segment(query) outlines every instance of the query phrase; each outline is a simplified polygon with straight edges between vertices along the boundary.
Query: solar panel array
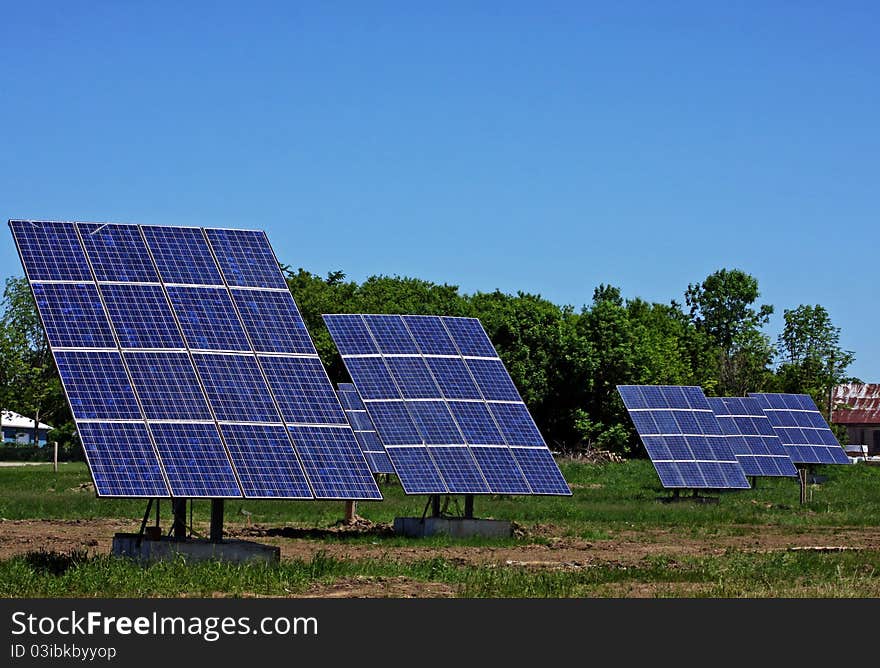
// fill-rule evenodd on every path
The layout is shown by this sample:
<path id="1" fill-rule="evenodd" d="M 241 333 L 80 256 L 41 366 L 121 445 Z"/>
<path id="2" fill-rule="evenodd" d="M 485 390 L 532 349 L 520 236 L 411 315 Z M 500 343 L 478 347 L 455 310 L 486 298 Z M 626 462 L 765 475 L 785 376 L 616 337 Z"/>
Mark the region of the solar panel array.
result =
<path id="1" fill-rule="evenodd" d="M 99 496 L 132 497 L 204 497 L 381 499 L 381 495 L 303 323 L 265 234 L 259 231 L 83 223 L 9 221 L 72 410 Z"/>
<path id="2" fill-rule="evenodd" d="M 759 404 L 782 443 L 791 460 L 796 464 L 848 464 L 849 459 L 810 396 L 803 394 L 781 394 L 749 393 Z"/>
<path id="3" fill-rule="evenodd" d="M 571 493 L 549 450 L 503 364 L 478 320 L 471 318 L 399 315 L 324 315 L 324 319 L 406 493 L 411 494 L 542 494 L 567 495 Z"/>
<path id="4" fill-rule="evenodd" d="M 749 488 L 749 483 L 700 387 L 620 385 L 618 390 L 664 487 L 698 489 Z"/>
<path id="5" fill-rule="evenodd" d="M 708 401 L 732 450 L 747 476 L 797 476 L 797 471 L 757 400 L 750 397 L 709 397 Z"/>
<path id="6" fill-rule="evenodd" d="M 379 438 L 375 428 L 359 395 L 353 383 L 337 383 L 337 392 L 342 406 L 351 425 L 357 440 L 368 462 L 373 473 L 393 474 L 395 472 L 387 453 Z"/>

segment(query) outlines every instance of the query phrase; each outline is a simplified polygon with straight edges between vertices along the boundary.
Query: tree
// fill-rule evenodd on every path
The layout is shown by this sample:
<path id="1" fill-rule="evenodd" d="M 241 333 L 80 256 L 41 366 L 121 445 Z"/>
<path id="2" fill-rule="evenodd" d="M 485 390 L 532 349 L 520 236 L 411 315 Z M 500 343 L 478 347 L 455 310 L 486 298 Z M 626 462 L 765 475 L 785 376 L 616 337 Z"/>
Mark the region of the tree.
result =
<path id="1" fill-rule="evenodd" d="M 72 422 L 72 418 L 41 322 L 35 306 L 30 288 L 26 279 L 13 276 L 6 281 L 2 302 L 3 313 L 0 322 L 0 353 L 2 357 L 2 369 L 0 399 L 2 409 L 15 411 L 35 419 L 34 438 L 36 443 L 38 423 L 42 421 L 54 422 L 57 429 L 65 422 Z"/>
<path id="2" fill-rule="evenodd" d="M 782 359 L 778 373 L 784 391 L 811 394 L 818 405 L 830 405 L 830 396 L 834 386 L 847 380 L 846 371 L 855 359 L 853 352 L 844 350 L 840 346 L 840 328 L 834 326 L 826 309 L 818 305 L 801 305 L 794 309 L 785 309 L 784 314 L 785 326 L 779 337 L 779 346 Z"/>
<path id="3" fill-rule="evenodd" d="M 579 440 L 574 424 L 575 411 L 586 401 L 591 384 L 592 358 L 589 343 L 576 329 L 577 317 L 570 306 L 561 307 L 537 295 L 522 293 L 511 295 L 496 291 L 491 293 L 477 293 L 468 299 L 470 314 L 480 319 L 526 403 L 547 439 L 561 449 L 572 450 Z"/>
<path id="4" fill-rule="evenodd" d="M 773 312 L 773 306 L 767 305 L 753 306 L 760 295 L 757 279 L 738 269 L 721 269 L 710 275 L 700 284 L 690 284 L 685 294 L 686 303 L 690 310 L 690 318 L 698 330 L 706 334 L 716 347 L 719 361 L 718 390 L 720 394 L 742 394 L 753 387 L 756 378 L 762 378 L 772 360 L 773 352 L 769 338 L 760 331 Z"/>

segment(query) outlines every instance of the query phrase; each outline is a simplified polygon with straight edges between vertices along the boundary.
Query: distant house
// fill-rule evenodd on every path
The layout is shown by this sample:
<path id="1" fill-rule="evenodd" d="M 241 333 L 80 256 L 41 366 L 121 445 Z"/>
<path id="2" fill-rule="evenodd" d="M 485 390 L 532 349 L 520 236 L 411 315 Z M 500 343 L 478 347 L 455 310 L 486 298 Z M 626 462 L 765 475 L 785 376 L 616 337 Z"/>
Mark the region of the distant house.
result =
<path id="1" fill-rule="evenodd" d="M 34 445 L 34 420 L 11 411 L 3 411 L 0 415 L 0 425 L 2 428 L 3 442 L 24 445 Z M 37 431 L 37 444 L 41 446 L 46 445 L 48 432 L 54 427 L 43 423 L 39 423 Z"/>
<path id="2" fill-rule="evenodd" d="M 867 446 L 868 455 L 880 455 L 880 384 L 846 384 L 836 386 L 833 395 L 834 409 L 832 413 L 832 423 L 846 426 L 850 443 L 863 445 Z"/>

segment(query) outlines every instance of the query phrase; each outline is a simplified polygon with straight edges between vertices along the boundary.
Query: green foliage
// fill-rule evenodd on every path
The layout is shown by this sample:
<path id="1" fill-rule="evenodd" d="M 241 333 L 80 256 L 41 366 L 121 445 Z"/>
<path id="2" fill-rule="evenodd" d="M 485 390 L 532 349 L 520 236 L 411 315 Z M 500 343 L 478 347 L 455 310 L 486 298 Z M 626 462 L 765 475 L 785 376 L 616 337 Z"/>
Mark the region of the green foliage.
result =
<path id="1" fill-rule="evenodd" d="M 764 381 L 774 353 L 768 337 L 759 331 L 767 323 L 774 310 L 770 305 L 753 306 L 760 295 L 757 279 L 738 269 L 721 269 L 708 276 L 702 283 L 689 285 L 685 295 L 686 303 L 690 310 L 690 318 L 698 330 L 706 335 L 717 348 L 718 363 L 717 394 L 741 396 L 750 389 L 757 388 Z"/>
<path id="2" fill-rule="evenodd" d="M 0 321 L 0 408 L 14 411 L 40 422 L 47 422 L 57 427 L 70 422 L 71 416 L 28 282 L 23 278 L 10 278 L 6 281 L 2 302 L 2 317 Z"/>
<path id="3" fill-rule="evenodd" d="M 720 269 L 686 289 L 686 311 L 679 303 L 653 303 L 637 298 L 624 298 L 619 287 L 601 284 L 594 291 L 592 301 L 578 311 L 570 305 L 557 305 L 537 294 L 492 292 L 462 294 L 457 286 L 398 276 L 373 276 L 358 284 L 337 269 L 322 277 L 301 268 L 284 267 L 288 283 L 332 382 L 348 381 L 347 372 L 323 322 L 322 313 L 403 313 L 479 317 L 552 449 L 572 453 L 594 448 L 641 454 L 641 445 L 616 389 L 620 384 L 690 384 L 702 386 L 709 394 L 742 395 L 749 391 L 803 391 L 811 393 L 822 406 L 832 384 L 842 381 L 853 356 L 839 347 L 839 332 L 820 305 L 785 310 L 786 327 L 778 342 L 784 360 L 775 373 L 771 366 L 776 352 L 762 329 L 774 307 L 756 304 L 760 295 L 757 279 L 738 269 Z M 48 438 L 59 441 L 63 459 L 82 457 L 75 430 L 26 280 L 18 278 L 7 281 L 0 324 L 0 406 L 48 422 L 57 428 Z"/>
<path id="4" fill-rule="evenodd" d="M 819 407 L 828 407 L 829 395 L 835 385 L 846 381 L 846 371 L 854 360 L 854 353 L 840 348 L 840 329 L 834 326 L 826 309 L 818 305 L 801 305 L 794 309 L 785 309 L 784 314 L 785 326 L 779 337 L 779 347 L 782 353 L 782 361 L 778 374 L 783 391 L 811 394 Z"/>

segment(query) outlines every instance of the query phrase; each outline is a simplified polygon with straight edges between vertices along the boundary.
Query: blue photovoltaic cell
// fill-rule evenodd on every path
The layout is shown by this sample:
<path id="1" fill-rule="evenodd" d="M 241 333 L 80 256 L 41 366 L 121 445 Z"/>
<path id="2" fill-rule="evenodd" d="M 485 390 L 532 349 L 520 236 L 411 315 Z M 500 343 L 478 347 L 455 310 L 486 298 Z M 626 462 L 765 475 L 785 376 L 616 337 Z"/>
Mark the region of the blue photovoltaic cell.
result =
<path id="1" fill-rule="evenodd" d="M 355 410 L 346 411 L 347 416 L 354 432 L 362 431 L 375 431 L 365 409 Z"/>
<path id="2" fill-rule="evenodd" d="M 368 409 L 381 441 L 386 447 L 392 445 L 423 445 L 422 439 L 403 401 L 370 402 Z"/>
<path id="3" fill-rule="evenodd" d="M 385 359 L 387 366 L 393 377 L 404 399 L 433 398 L 442 398 L 439 388 L 434 381 L 425 361 L 419 357 L 389 357 Z M 396 394 L 384 398 L 393 398 Z"/>
<path id="4" fill-rule="evenodd" d="M 167 497 L 169 492 L 162 476 L 159 461 L 150 441 L 146 427 L 142 422 L 132 423 L 95 423 L 83 422 L 77 427 L 95 484 L 97 495 L 101 497 Z"/>
<path id="5" fill-rule="evenodd" d="M 79 223 L 78 226 L 84 247 L 98 281 L 137 282 L 159 282 L 159 277 L 137 225 Z"/>
<path id="6" fill-rule="evenodd" d="M 620 394 L 664 487 L 705 488 L 713 489 L 736 488 L 749 488 L 744 472 L 708 401 L 700 388 L 675 386 L 617 386 Z"/>
<path id="7" fill-rule="evenodd" d="M 9 221 L 29 281 L 52 280 L 93 281 L 92 275 L 73 223 Z"/>
<path id="8" fill-rule="evenodd" d="M 354 431 L 356 440 L 361 448 L 373 473 L 394 473 L 394 469 L 376 432 L 374 426 L 367 413 L 366 409 L 357 392 L 354 385 L 349 383 L 338 383 L 338 395 L 346 416 Z"/>
<path id="9" fill-rule="evenodd" d="M 756 399 L 739 397 L 709 397 L 708 401 L 734 454 L 747 476 L 796 476 L 797 472 L 781 442 L 775 434 L 769 422 Z"/>
<path id="10" fill-rule="evenodd" d="M 490 360 L 484 359 L 469 359 L 464 361 L 472 374 L 484 398 L 490 401 L 509 401 L 522 402 L 519 394 L 502 362 L 497 359 Z"/>
<path id="11" fill-rule="evenodd" d="M 73 412 L 92 460 L 99 494 L 132 495 L 238 496 L 307 498 L 313 495 L 254 352 L 306 355 L 310 358 L 266 358 L 265 363 L 287 418 L 321 427 L 307 447 L 320 489 L 352 490 L 351 498 L 380 498 L 368 466 L 328 380 L 263 232 L 82 223 L 10 223 L 32 284 Z M 102 428 L 107 452 L 97 452 L 88 439 Z M 106 442 L 109 434 L 124 435 L 127 428 L 131 444 Z M 191 350 L 242 351 L 245 355 L 195 354 Z M 153 473 L 135 455 L 148 458 L 152 450 Z M 129 420 L 100 425 L 82 420 Z M 227 439 L 217 432 L 215 419 L 222 422 Z M 70 283 L 41 285 L 38 279 Z M 240 488 L 233 462 L 241 469 Z M 130 470 L 113 469 L 113 461 Z"/>
<path id="12" fill-rule="evenodd" d="M 482 395 L 476 385 L 465 363 L 461 358 L 439 357 L 426 357 L 425 361 L 428 365 L 434 378 L 446 399 L 472 399 L 477 400 L 482 399 Z"/>
<path id="13" fill-rule="evenodd" d="M 494 445 L 506 443 L 486 405 L 480 402 L 450 401 L 448 405 L 456 422 L 468 444 L 479 445 Z"/>
<path id="14" fill-rule="evenodd" d="M 382 473 L 393 474 L 396 472 L 387 453 L 384 451 L 369 451 L 364 453 L 370 468 L 374 473 Z"/>
<path id="15" fill-rule="evenodd" d="M 440 317 L 434 316 L 418 316 L 406 315 L 401 318 L 423 355 L 451 355 L 458 356 L 459 352 L 443 324 Z"/>
<path id="16" fill-rule="evenodd" d="M 116 348 L 116 343 L 114 339 L 99 296 L 94 284 L 81 284 L 33 283 L 32 287 L 37 306 L 44 325 L 49 343 L 53 347 L 102 348 Z"/>
<path id="17" fill-rule="evenodd" d="M 495 419 L 507 443 L 512 446 L 546 446 L 544 441 L 531 416 L 523 404 L 511 404 L 489 403 L 488 407 Z"/>
<path id="18" fill-rule="evenodd" d="M 211 423 L 151 423 L 150 428 L 165 469 L 173 497 L 218 498 L 233 498 L 243 496 L 215 425 Z"/>
<path id="19" fill-rule="evenodd" d="M 531 489 L 525 479 L 523 473 L 514 459 L 512 449 L 507 447 L 472 447 L 471 451 L 491 489 L 496 493 L 505 494 L 531 494 Z"/>
<path id="20" fill-rule="evenodd" d="M 205 231 L 227 283 L 231 286 L 288 289 L 280 267 L 264 232 L 255 230 L 205 229 Z"/>
<path id="21" fill-rule="evenodd" d="M 201 229 L 197 228 L 141 226 L 143 232 L 162 279 L 165 283 L 199 285 L 223 285 L 223 281 Z"/>
<path id="22" fill-rule="evenodd" d="M 349 427 L 307 427 L 289 427 L 289 429 L 316 498 L 349 499 L 381 499 L 380 493 L 362 452 Z"/>
<path id="23" fill-rule="evenodd" d="M 751 393 L 750 397 L 756 399 L 794 464 L 849 464 L 849 459 L 810 396 L 802 394 L 785 394 Z"/>
<path id="24" fill-rule="evenodd" d="M 271 290 L 248 290 L 232 289 L 231 293 L 255 350 L 259 352 L 317 354 L 302 318 L 290 293 Z"/>
<path id="25" fill-rule="evenodd" d="M 79 420 L 89 419 L 94 420 L 121 420 L 142 419 L 132 388 L 118 352 L 64 352 L 60 351 L 55 353 L 56 363 L 75 418 Z"/>
<path id="26" fill-rule="evenodd" d="M 284 419 L 285 423 L 312 424 L 347 424 L 346 418 L 335 393 L 327 377 L 321 361 L 317 358 L 260 356 L 259 360 Z"/>
<path id="27" fill-rule="evenodd" d="M 148 420 L 208 420 L 213 419 L 187 352 L 126 352 L 125 357 L 138 397 Z"/>
<path id="28" fill-rule="evenodd" d="M 190 349 L 241 351 L 251 350 L 247 337 L 237 316 L 228 292 L 225 288 L 203 287 L 181 287 L 174 286 L 166 288 Z"/>
<path id="29" fill-rule="evenodd" d="M 337 385 L 340 402 L 344 410 L 365 410 L 364 405 L 359 396 L 353 383 L 338 383 Z"/>
<path id="30" fill-rule="evenodd" d="M 407 404 L 412 419 L 415 424 L 425 444 L 433 445 L 464 444 L 463 437 L 458 429 L 446 404 L 441 401 L 420 401 Z"/>
<path id="31" fill-rule="evenodd" d="M 429 451 L 439 470 L 443 472 L 443 476 L 449 493 L 457 494 L 484 494 L 490 491 L 478 468 L 469 448 L 463 446 L 459 447 L 430 447 Z"/>
<path id="32" fill-rule="evenodd" d="M 394 447 L 388 449 L 388 455 L 392 460 L 394 467 L 406 494 L 430 494 L 447 493 L 448 490 L 426 447 Z"/>
<path id="33" fill-rule="evenodd" d="M 220 428 L 246 497 L 253 498 L 313 498 L 308 483 L 292 446 L 286 429 L 282 426 L 239 424 L 222 424 Z"/>
<path id="34" fill-rule="evenodd" d="M 498 355 L 478 319 L 473 318 L 443 317 L 443 322 L 461 354 L 466 357 L 470 356 L 496 358 Z"/>
<path id="35" fill-rule="evenodd" d="M 515 447 L 511 449 L 516 461 L 523 473 L 533 494 L 567 495 L 571 492 L 548 448 L 523 448 Z"/>
<path id="36" fill-rule="evenodd" d="M 375 357 L 367 358 L 349 358 L 345 360 L 347 369 L 358 390 L 359 395 L 365 400 L 376 399 L 397 399 L 401 396 L 393 379 L 382 358 Z"/>
<path id="37" fill-rule="evenodd" d="M 378 354 L 378 349 L 361 316 L 345 315 L 324 315 L 323 318 L 330 334 L 337 348 L 342 356 L 374 354 Z"/>
<path id="38" fill-rule="evenodd" d="M 185 348 L 185 344 L 162 287 L 157 285 L 113 284 L 102 284 L 100 288 L 113 327 L 123 349 L 150 348 Z"/>
<path id="39" fill-rule="evenodd" d="M 512 381 L 478 320 L 470 318 L 423 316 L 336 315 L 324 318 L 371 418 L 407 493 L 446 493 L 529 493 L 533 492 L 509 447 L 519 445 L 546 451 L 546 457 L 524 455 L 532 465 L 536 462 L 556 468 L 556 473 L 539 470 L 538 493 L 570 494 L 552 457 Z M 434 463 L 440 476 L 434 481 L 438 488 L 430 490 L 414 463 Z M 393 446 L 423 444 L 428 446 L 427 453 Z"/>
<path id="40" fill-rule="evenodd" d="M 218 420 L 234 422 L 258 422 L 279 423 L 281 419 L 276 409 L 254 356 L 200 353 L 193 356 L 194 362 L 206 391 L 210 403 Z"/>
<path id="41" fill-rule="evenodd" d="M 399 315 L 363 315 L 364 320 L 375 341 L 383 354 L 411 354 L 415 355 L 419 354 L 419 350 Z"/>

